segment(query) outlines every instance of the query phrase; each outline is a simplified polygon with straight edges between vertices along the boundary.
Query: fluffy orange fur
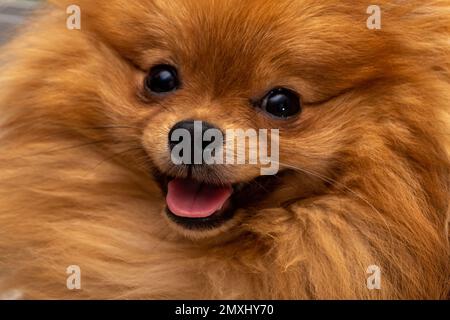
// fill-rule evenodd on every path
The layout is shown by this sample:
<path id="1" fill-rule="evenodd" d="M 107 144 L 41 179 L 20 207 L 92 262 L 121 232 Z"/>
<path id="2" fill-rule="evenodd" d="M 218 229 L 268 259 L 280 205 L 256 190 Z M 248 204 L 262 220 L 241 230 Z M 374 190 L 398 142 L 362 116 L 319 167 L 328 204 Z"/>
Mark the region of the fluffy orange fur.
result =
<path id="1" fill-rule="evenodd" d="M 66 1 L 54 1 L 37 14 L 23 33 L 2 50 L 0 82 L 0 298 L 16 293 L 19 298 L 75 298 L 309 299 L 445 299 L 449 290 L 449 248 L 448 239 L 450 103 L 450 0 L 415 1 L 378 0 L 382 13 L 382 30 L 369 30 L 366 25 L 368 1 L 280 0 L 141 0 L 79 1 L 82 12 L 82 30 L 66 30 Z M 281 186 L 254 207 L 239 210 L 234 220 L 201 238 L 174 228 L 163 215 L 164 199 L 149 173 L 151 167 L 167 170 L 167 133 L 173 124 L 189 117 L 214 123 L 223 128 L 280 128 L 280 163 L 288 173 L 281 178 Z M 284 122 L 271 120 L 255 111 L 247 101 L 274 86 L 290 86 L 303 96 L 305 107 L 300 117 Z M 170 63 L 178 65 L 184 83 L 181 91 L 160 99 L 143 95 L 142 80 L 153 64 Z M 259 175 L 257 166 L 227 167 L 229 181 L 247 181 Z M 72 292 L 66 288 L 66 267 L 79 264 L 82 271 L 82 290 Z M 382 267 L 382 290 L 368 290 L 366 268 L 373 264 Z"/>

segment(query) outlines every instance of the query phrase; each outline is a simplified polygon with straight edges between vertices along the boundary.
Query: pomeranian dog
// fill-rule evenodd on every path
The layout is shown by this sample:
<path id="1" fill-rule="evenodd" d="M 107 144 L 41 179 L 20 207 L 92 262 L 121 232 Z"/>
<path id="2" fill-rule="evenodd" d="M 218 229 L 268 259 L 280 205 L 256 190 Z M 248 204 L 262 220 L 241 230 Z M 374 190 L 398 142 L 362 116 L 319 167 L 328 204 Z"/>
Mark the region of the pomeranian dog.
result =
<path id="1" fill-rule="evenodd" d="M 450 102 L 450 0 L 380 0 L 381 29 L 367 28 L 369 1 L 265 0 L 79 0 L 81 30 L 66 28 L 70 1 L 54 0 L 33 17 L 24 31 L 1 50 L 0 96 L 0 298 L 9 299 L 446 299 L 449 291 L 449 246 L 448 242 Z M 240 165 L 174 164 L 170 153 L 176 145 L 170 135 L 176 128 L 192 132 L 195 123 L 224 132 L 230 129 L 279 129 L 279 172 L 262 176 L 260 163 Z M 72 270 L 78 270 L 78 288 L 68 286 Z M 379 278 L 376 287 L 368 285 L 374 275 Z"/>

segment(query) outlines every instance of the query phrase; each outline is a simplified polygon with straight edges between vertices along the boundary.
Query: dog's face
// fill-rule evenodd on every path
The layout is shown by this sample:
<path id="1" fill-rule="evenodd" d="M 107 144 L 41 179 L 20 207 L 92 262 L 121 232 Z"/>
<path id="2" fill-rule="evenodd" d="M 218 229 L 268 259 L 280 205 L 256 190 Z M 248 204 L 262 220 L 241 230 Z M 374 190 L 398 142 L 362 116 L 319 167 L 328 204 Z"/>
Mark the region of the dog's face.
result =
<path id="1" fill-rule="evenodd" d="M 74 77 L 64 85 L 69 92 L 65 98 L 73 100 L 66 119 L 79 125 L 102 127 L 100 131 L 85 133 L 114 141 L 113 151 L 129 157 L 129 165 L 144 166 L 158 182 L 167 200 L 167 221 L 179 230 L 193 236 L 210 236 L 236 227 L 256 210 L 286 205 L 295 200 L 321 193 L 344 168 L 351 169 L 354 159 L 375 152 L 377 142 L 382 141 L 386 124 L 379 119 L 403 118 L 402 110 L 395 102 L 395 93 L 386 80 L 402 72 L 388 46 L 391 39 L 384 33 L 368 29 L 366 25 L 368 2 L 362 1 L 345 5 L 338 1 L 281 0 L 221 1 L 197 0 L 160 0 L 137 1 L 113 0 L 82 3 L 82 36 L 66 31 L 83 47 Z M 214 127 L 222 132 L 232 129 L 279 130 L 279 159 L 273 160 L 280 168 L 277 174 L 266 176 L 261 175 L 262 164 L 175 165 L 171 156 L 174 145 L 171 134 L 177 129 L 190 129 L 195 121 L 202 122 L 201 130 Z M 80 97 L 85 100 L 83 106 L 79 106 Z"/>

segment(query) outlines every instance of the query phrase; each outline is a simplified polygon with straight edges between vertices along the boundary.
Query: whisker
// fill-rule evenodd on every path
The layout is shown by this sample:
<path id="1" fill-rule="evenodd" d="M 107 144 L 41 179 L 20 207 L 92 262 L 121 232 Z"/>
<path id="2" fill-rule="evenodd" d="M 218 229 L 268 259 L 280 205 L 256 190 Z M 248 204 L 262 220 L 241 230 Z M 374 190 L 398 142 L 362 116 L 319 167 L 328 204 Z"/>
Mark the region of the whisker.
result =
<path id="1" fill-rule="evenodd" d="M 297 171 L 316 177 L 328 183 L 331 183 L 341 190 L 344 190 L 349 192 L 365 203 L 374 211 L 379 215 L 388 230 L 391 237 L 391 241 L 393 241 L 392 234 L 389 225 L 384 217 L 378 209 L 371 203 L 365 198 L 357 192 L 353 190 L 347 186 L 334 179 L 322 175 L 314 171 L 298 167 L 284 163 L 278 162 L 279 165 Z"/>

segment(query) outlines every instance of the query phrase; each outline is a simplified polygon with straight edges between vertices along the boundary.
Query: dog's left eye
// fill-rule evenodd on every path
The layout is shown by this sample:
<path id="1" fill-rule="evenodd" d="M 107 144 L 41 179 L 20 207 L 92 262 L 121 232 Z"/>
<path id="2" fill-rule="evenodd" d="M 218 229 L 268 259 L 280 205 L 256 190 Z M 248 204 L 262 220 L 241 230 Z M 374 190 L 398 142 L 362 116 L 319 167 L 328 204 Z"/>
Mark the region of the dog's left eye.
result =
<path id="1" fill-rule="evenodd" d="M 153 67 L 148 75 L 145 80 L 145 86 L 150 92 L 159 94 L 164 93 L 175 91 L 179 87 L 180 83 L 177 70 L 173 66 L 167 65 L 158 65 Z"/>
<path id="2" fill-rule="evenodd" d="M 277 118 L 286 119 L 296 115 L 301 112 L 302 107 L 301 103 L 301 99 L 299 95 L 293 91 L 285 88 L 277 88 L 269 92 L 263 99 L 261 103 L 261 107 L 264 111 Z"/>

